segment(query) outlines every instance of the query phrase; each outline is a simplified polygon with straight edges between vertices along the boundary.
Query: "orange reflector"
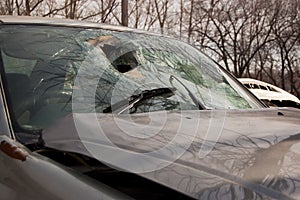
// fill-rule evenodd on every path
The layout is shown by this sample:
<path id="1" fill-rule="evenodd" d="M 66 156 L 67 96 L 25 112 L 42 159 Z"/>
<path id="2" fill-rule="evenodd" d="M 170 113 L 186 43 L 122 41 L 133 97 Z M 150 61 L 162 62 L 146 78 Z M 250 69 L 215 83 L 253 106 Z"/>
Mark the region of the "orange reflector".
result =
<path id="1" fill-rule="evenodd" d="M 13 144 L 11 144 L 5 141 L 2 141 L 0 144 L 0 150 L 9 156 L 15 159 L 22 160 L 20 161 L 25 161 L 27 156 L 26 152 L 25 152 L 19 147 Z"/>

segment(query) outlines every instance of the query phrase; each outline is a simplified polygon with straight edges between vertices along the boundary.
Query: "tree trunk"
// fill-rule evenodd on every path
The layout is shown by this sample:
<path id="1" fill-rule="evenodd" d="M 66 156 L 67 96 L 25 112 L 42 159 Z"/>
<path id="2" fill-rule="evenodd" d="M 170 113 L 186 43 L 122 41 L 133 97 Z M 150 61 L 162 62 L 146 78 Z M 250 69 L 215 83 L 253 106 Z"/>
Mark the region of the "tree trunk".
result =
<path id="1" fill-rule="evenodd" d="M 122 14 L 121 19 L 122 22 L 121 22 L 123 26 L 127 26 L 128 28 L 128 0 L 122 0 L 121 5 L 122 9 L 121 16 Z"/>

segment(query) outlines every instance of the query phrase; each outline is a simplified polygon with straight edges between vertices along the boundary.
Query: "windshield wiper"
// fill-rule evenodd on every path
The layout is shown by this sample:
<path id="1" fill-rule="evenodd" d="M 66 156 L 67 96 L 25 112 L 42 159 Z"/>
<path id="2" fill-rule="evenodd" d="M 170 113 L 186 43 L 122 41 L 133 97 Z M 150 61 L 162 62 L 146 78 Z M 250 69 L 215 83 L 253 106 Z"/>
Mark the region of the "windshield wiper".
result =
<path id="1" fill-rule="evenodd" d="M 110 113 L 113 111 L 118 113 L 119 114 L 120 114 L 126 110 L 128 110 L 134 107 L 139 103 L 143 101 L 154 97 L 161 96 L 168 98 L 169 97 L 174 95 L 175 94 L 174 91 L 176 91 L 176 88 L 171 88 L 165 87 L 167 88 L 158 88 L 149 90 L 145 90 L 141 92 L 138 94 L 133 95 L 126 99 L 120 101 L 110 106 L 103 110 L 103 113 Z"/>
<path id="2" fill-rule="evenodd" d="M 194 103 L 198 108 L 199 110 L 203 110 L 206 109 L 206 108 L 203 103 L 200 102 L 188 88 L 185 84 L 181 82 L 178 78 L 172 75 L 170 75 L 169 81 L 172 86 L 173 86 L 172 80 L 174 79 L 178 81 L 185 89 L 188 93 L 190 97 Z"/>

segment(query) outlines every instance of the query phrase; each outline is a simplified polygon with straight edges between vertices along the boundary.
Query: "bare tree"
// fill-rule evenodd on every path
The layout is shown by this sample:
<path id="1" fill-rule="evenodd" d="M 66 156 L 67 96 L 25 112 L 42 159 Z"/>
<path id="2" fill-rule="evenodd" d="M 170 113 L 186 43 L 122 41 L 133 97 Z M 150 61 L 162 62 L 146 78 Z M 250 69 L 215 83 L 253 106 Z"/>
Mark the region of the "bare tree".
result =
<path id="1" fill-rule="evenodd" d="M 124 26 L 128 26 L 128 0 L 122 0 L 121 3 L 122 10 L 121 14 L 122 18 L 121 16 L 122 21 L 122 25 Z"/>
<path id="2" fill-rule="evenodd" d="M 79 7 L 81 2 L 81 6 L 83 4 L 82 1 L 78 0 L 65 0 L 65 17 L 71 19 L 76 19 L 80 18 L 80 13 L 79 15 L 80 9 Z M 83 2 L 86 3 L 86 1 Z"/>
<path id="3" fill-rule="evenodd" d="M 140 20 L 141 20 L 141 17 L 143 12 L 141 11 L 140 10 L 142 1 L 140 0 L 135 0 L 133 7 L 132 5 L 132 10 L 129 15 L 129 16 L 134 15 L 134 28 L 138 28 Z"/>
<path id="4" fill-rule="evenodd" d="M 153 1 L 149 0 L 148 1 L 140 0 L 134 0 L 136 1 L 131 1 L 129 4 L 129 19 L 130 17 L 134 28 L 139 28 L 149 30 L 157 20 L 157 19 L 153 13 L 155 13 L 155 10 L 153 5 Z"/>
<path id="5" fill-rule="evenodd" d="M 13 5 L 13 1 L 11 1 L 9 5 L 11 10 L 10 11 L 11 13 L 9 14 L 14 14 L 14 10 L 16 9 L 16 14 L 19 15 L 25 15 L 29 16 L 42 4 L 44 0 L 16 0 L 14 1 L 15 7 L 14 9 L 11 9 Z"/>
<path id="6" fill-rule="evenodd" d="M 219 60 L 223 62 L 226 69 L 232 71 L 236 76 L 241 77 L 248 71 L 255 56 L 260 49 L 269 42 L 270 38 L 271 29 L 273 21 L 268 19 L 268 15 L 265 15 L 270 12 L 270 6 L 266 6 L 266 2 L 261 0 L 250 1 L 242 0 L 229 1 L 229 0 L 212 0 L 207 4 L 198 5 L 197 8 L 204 12 L 207 20 L 198 20 L 202 23 L 197 26 L 196 32 L 198 32 L 200 38 L 205 38 L 206 42 L 202 41 L 202 47 L 211 51 L 217 58 Z"/>
<path id="7" fill-rule="evenodd" d="M 151 30 L 151 28 L 153 28 L 155 24 L 158 20 L 156 13 L 155 7 L 153 1 L 154 0 L 148 0 L 144 1 L 140 0 L 136 0 L 134 1 L 130 1 L 129 6 L 129 17 L 131 20 L 133 27 L 142 29 L 147 30 Z"/>
<path id="8" fill-rule="evenodd" d="M 12 15 L 14 10 L 14 0 L 3 0 L 5 1 L 1 1 L 0 4 L 0 14 L 3 15 Z"/>
<path id="9" fill-rule="evenodd" d="M 188 27 L 188 31 L 187 29 L 188 33 L 188 41 L 190 44 L 191 36 L 193 31 L 192 22 L 193 18 L 194 6 L 194 0 L 191 0 L 190 5 L 189 20 Z"/>
<path id="10" fill-rule="evenodd" d="M 286 2 L 280 1 L 276 1 L 278 8 L 278 13 L 276 22 L 276 26 L 273 27 L 273 32 L 279 55 L 280 56 L 281 70 L 280 78 L 281 82 L 280 86 L 284 89 L 286 89 L 293 93 L 297 92 L 296 91 L 294 76 L 294 71 L 298 63 L 295 63 L 295 59 L 296 61 L 298 52 L 300 35 L 299 30 L 299 18 L 298 14 L 299 4 L 297 1 L 292 1 Z M 288 75 L 288 80 L 285 79 Z M 287 82 L 289 86 L 287 88 Z"/>
<path id="11" fill-rule="evenodd" d="M 161 33 L 164 33 L 165 22 L 166 22 L 168 15 L 168 11 L 169 5 L 168 7 L 169 1 L 170 0 L 154 0 L 154 4 L 157 16 L 157 18 L 158 20 Z"/>
<path id="12" fill-rule="evenodd" d="M 92 20 L 97 22 L 106 23 L 113 23 L 112 19 L 116 17 L 113 13 L 117 8 L 119 5 L 119 3 L 115 0 L 99 0 L 95 2 L 93 3 L 95 4 L 88 4 L 88 10 L 86 7 L 85 11 L 86 9 L 85 15 L 80 19 L 85 20 Z"/>

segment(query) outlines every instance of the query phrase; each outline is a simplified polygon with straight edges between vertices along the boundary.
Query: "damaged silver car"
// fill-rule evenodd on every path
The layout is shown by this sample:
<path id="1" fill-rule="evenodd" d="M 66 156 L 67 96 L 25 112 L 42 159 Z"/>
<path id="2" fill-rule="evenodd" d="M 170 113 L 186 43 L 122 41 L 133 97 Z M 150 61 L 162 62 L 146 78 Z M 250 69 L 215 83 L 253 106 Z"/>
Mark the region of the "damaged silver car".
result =
<path id="1" fill-rule="evenodd" d="M 0 16 L 0 25 L 1 106 L 0 115 L 1 124 L 0 145 L 0 193 L 4 199 L 166 199 L 300 199 L 300 110 L 290 108 L 268 108 L 229 73 L 206 55 L 186 43 L 161 35 L 123 27 L 84 22 L 41 18 Z"/>

